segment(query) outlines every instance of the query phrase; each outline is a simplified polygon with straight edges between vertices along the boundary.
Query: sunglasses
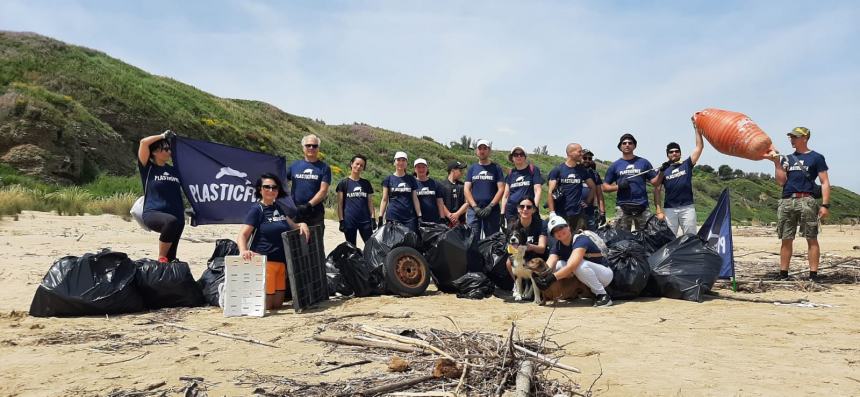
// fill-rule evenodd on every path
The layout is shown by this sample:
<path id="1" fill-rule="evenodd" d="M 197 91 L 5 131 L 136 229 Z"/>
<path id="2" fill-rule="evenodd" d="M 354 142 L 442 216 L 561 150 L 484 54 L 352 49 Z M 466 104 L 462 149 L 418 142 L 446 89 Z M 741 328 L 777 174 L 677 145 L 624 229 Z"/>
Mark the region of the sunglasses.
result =
<path id="1" fill-rule="evenodd" d="M 512 157 L 524 157 L 526 156 L 525 153 L 521 152 L 516 152 L 512 154 Z"/>
<path id="2" fill-rule="evenodd" d="M 171 151 L 171 147 L 169 146 L 165 146 L 160 148 L 159 149 L 159 150 L 164 151 Z"/>
<path id="3" fill-rule="evenodd" d="M 535 207 L 531 205 L 518 205 L 518 208 L 522 210 L 527 210 L 532 209 Z"/>
<path id="4" fill-rule="evenodd" d="M 274 191 L 278 190 L 278 185 L 262 185 L 261 188 L 265 190 L 269 190 Z"/>
<path id="5" fill-rule="evenodd" d="M 319 145 L 317 144 L 305 144 L 304 147 L 310 149 L 315 149 L 319 148 Z"/>
<path id="6" fill-rule="evenodd" d="M 673 149 L 668 151 L 669 154 L 676 153 L 680 153 L 681 151 L 677 149 Z"/>
<path id="7" fill-rule="evenodd" d="M 631 141 L 624 141 L 620 144 L 623 145 L 635 145 L 635 143 Z"/>
<path id="8" fill-rule="evenodd" d="M 583 157 L 583 160 L 586 161 L 592 161 L 593 159 L 593 157 Z"/>

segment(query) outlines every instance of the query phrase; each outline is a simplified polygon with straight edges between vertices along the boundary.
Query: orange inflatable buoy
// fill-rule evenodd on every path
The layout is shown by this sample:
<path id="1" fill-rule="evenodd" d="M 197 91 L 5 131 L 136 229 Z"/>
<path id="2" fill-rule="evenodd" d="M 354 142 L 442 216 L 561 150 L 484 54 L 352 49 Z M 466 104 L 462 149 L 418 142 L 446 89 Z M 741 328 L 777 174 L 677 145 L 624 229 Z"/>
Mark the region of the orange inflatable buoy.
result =
<path id="1" fill-rule="evenodd" d="M 752 160 L 760 160 L 772 157 L 776 152 L 772 142 L 768 135 L 755 123 L 747 116 L 741 113 L 709 108 L 695 113 L 692 118 L 694 127 L 699 130 L 712 146 L 722 153 Z"/>

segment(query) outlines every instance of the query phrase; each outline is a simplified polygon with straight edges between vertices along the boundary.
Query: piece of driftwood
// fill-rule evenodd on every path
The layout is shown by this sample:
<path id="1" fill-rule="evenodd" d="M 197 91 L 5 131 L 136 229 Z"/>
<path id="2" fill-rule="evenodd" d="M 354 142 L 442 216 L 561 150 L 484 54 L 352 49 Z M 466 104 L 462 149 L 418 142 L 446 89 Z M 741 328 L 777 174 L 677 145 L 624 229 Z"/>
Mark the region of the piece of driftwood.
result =
<path id="1" fill-rule="evenodd" d="M 394 340 L 400 342 L 428 349 L 451 360 L 456 361 L 456 359 L 449 354 L 434 346 L 427 342 L 420 340 L 395 334 L 370 327 L 368 326 L 364 325 L 359 328 L 365 332 L 382 337 Z"/>
<path id="2" fill-rule="evenodd" d="M 515 384 L 515 397 L 530 397 L 531 381 L 534 370 L 534 363 L 529 360 L 525 360 L 520 363 L 520 366 L 517 372 Z"/>
<path id="3" fill-rule="evenodd" d="M 220 332 L 196 329 L 178 324 L 175 323 L 156 321 L 153 322 L 193 332 L 198 332 L 221 337 L 245 342 L 255 344 L 266 346 L 268 347 L 279 348 L 279 346 L 250 338 Z"/>
<path id="4" fill-rule="evenodd" d="M 516 344 L 512 344 L 514 349 L 529 356 L 534 360 L 553 367 L 577 373 L 581 372 L 580 370 L 574 367 L 559 363 L 540 354 L 532 351 Z"/>
<path id="5" fill-rule="evenodd" d="M 752 298 L 740 296 L 732 296 L 719 294 L 715 294 L 714 297 L 716 299 L 739 301 L 757 303 L 778 304 L 787 304 L 806 303 L 809 301 L 805 299 L 783 300 L 773 300 L 758 298 Z"/>
<path id="6" fill-rule="evenodd" d="M 318 373 L 322 374 L 334 371 L 339 369 L 346 368 L 359 365 L 367 364 L 373 362 L 370 360 L 361 360 L 359 361 L 338 365 L 334 367 L 323 370 L 322 370 Z"/>
<path id="7" fill-rule="evenodd" d="M 100 363 L 95 364 L 99 367 L 116 364 L 130 361 L 142 358 L 149 354 L 149 351 L 146 351 L 141 354 L 127 359 L 116 361 Z"/>
<path id="8" fill-rule="evenodd" d="M 410 387 L 429 380 L 435 379 L 433 375 L 423 375 L 421 376 L 385 384 L 375 387 L 352 393 L 352 392 L 339 395 L 344 397 L 357 395 L 364 396 L 372 396 L 397 391 L 405 388 Z"/>
<path id="9" fill-rule="evenodd" d="M 409 353 L 413 353 L 427 354 L 431 353 L 429 350 L 418 347 L 408 345 L 399 343 L 366 341 L 353 338 L 337 337 L 329 337 L 321 335 L 314 335 L 312 339 L 319 341 L 337 344 L 385 349 Z"/>

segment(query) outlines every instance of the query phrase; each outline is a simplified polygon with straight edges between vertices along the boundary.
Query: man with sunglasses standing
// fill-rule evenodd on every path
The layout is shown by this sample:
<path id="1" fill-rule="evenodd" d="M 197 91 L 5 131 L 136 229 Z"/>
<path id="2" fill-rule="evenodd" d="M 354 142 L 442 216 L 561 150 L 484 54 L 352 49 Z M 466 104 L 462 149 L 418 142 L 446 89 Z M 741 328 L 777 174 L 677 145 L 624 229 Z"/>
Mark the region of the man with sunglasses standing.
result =
<path id="1" fill-rule="evenodd" d="M 596 186 L 589 170 L 581 164 L 583 151 L 581 145 L 577 143 L 567 144 L 566 151 L 567 156 L 564 162 L 555 167 L 548 175 L 548 189 L 551 193 L 547 199 L 551 219 L 554 215 L 562 216 L 573 231 L 581 230 L 586 228 L 583 201 L 590 201 L 595 193 Z M 587 186 L 589 190 L 588 196 L 583 195 L 583 185 Z"/>
<path id="2" fill-rule="evenodd" d="M 331 179 L 331 169 L 327 164 L 319 159 L 320 139 L 315 135 L 311 134 L 303 137 L 301 142 L 304 155 L 303 159 L 294 161 L 288 169 L 288 178 L 291 182 L 291 194 L 296 205 L 297 209 L 296 223 L 305 223 L 309 226 L 320 226 L 324 229 L 324 221 L 325 213 L 323 203 L 327 195 Z"/>
<path id="3" fill-rule="evenodd" d="M 659 186 L 654 189 L 665 189 L 665 199 L 662 211 L 659 202 L 655 202 L 658 219 L 665 219 L 670 230 L 678 236 L 697 233 L 697 218 L 693 200 L 692 179 L 693 169 L 701 155 L 704 145 L 701 131 L 694 129 L 696 136 L 696 145 L 690 156 L 681 162 L 681 150 L 679 144 L 672 142 L 667 145 L 666 150 L 668 160 L 661 165 L 658 175 Z"/>
<path id="4" fill-rule="evenodd" d="M 591 194 L 592 189 L 588 187 L 587 183 L 583 183 L 583 211 L 586 221 L 586 230 L 595 231 L 600 226 L 606 223 L 605 208 L 605 203 L 601 187 L 603 182 L 602 179 L 596 169 L 596 165 L 593 152 L 587 149 L 583 149 L 582 154 L 582 165 L 586 168 L 595 184 L 594 195 Z"/>
<path id="5" fill-rule="evenodd" d="M 778 206 L 777 232 L 781 240 L 780 259 L 780 279 L 789 280 L 788 270 L 793 251 L 793 241 L 798 227 L 801 236 L 806 238 L 808 246 L 809 279 L 814 282 L 818 281 L 817 271 L 820 259 L 820 248 L 817 238 L 820 226 L 820 220 L 829 216 L 830 200 L 830 185 L 827 166 L 824 156 L 808 148 L 811 131 L 805 127 L 797 127 L 787 134 L 795 151 L 792 155 L 774 157 L 776 182 L 783 187 L 782 196 Z M 814 182 L 817 177 L 821 183 L 820 187 Z M 819 196 L 822 200 L 822 204 L 818 205 Z"/>
<path id="6" fill-rule="evenodd" d="M 643 230 L 649 217 L 651 216 L 647 194 L 646 181 L 655 186 L 659 185 L 658 174 L 649 161 L 633 154 L 638 142 L 632 134 L 626 133 L 621 136 L 617 147 L 622 153 L 622 157 L 611 164 L 606 173 L 602 187 L 604 192 L 617 192 L 615 227 L 629 232 L 634 223 L 637 230 Z M 655 202 L 660 202 L 660 189 L 654 189 Z"/>
<path id="7" fill-rule="evenodd" d="M 470 207 L 466 215 L 468 225 L 475 231 L 479 232 L 482 238 L 488 237 L 500 230 L 500 211 L 499 204 L 502 199 L 505 187 L 504 180 L 505 176 L 501 167 L 490 159 L 491 148 L 489 141 L 482 139 L 477 141 L 475 152 L 479 162 L 473 164 L 468 168 L 464 188 L 464 194 Z"/>

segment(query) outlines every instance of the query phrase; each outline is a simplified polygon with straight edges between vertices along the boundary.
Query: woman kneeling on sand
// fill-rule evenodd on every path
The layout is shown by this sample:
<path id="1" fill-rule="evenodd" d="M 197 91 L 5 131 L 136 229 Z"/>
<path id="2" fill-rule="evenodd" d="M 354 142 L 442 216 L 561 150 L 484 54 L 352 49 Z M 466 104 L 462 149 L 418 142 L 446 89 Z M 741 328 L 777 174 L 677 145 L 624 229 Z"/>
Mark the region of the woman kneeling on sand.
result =
<path id="1" fill-rule="evenodd" d="M 150 229 L 160 233 L 158 253 L 158 262 L 165 263 L 176 259 L 177 247 L 184 228 L 184 207 L 180 182 L 177 172 L 173 166 L 166 162 L 171 159 L 171 140 L 177 135 L 169 130 L 161 134 L 149 136 L 141 139 L 138 151 L 138 165 L 144 188 L 144 207 L 142 217 L 144 224 Z"/>
<path id="2" fill-rule="evenodd" d="M 287 196 L 281 181 L 275 174 L 265 173 L 257 181 L 255 187 L 255 196 L 260 200 L 252 206 L 246 216 L 243 226 L 239 233 L 237 240 L 241 255 L 244 260 L 249 261 L 255 255 L 266 255 L 266 309 L 279 309 L 283 304 L 287 287 L 286 282 L 286 259 L 281 234 L 297 227 L 307 240 L 309 236 L 309 230 L 306 223 L 296 223 L 287 216 L 283 207 L 276 203 L 276 199 Z"/>

